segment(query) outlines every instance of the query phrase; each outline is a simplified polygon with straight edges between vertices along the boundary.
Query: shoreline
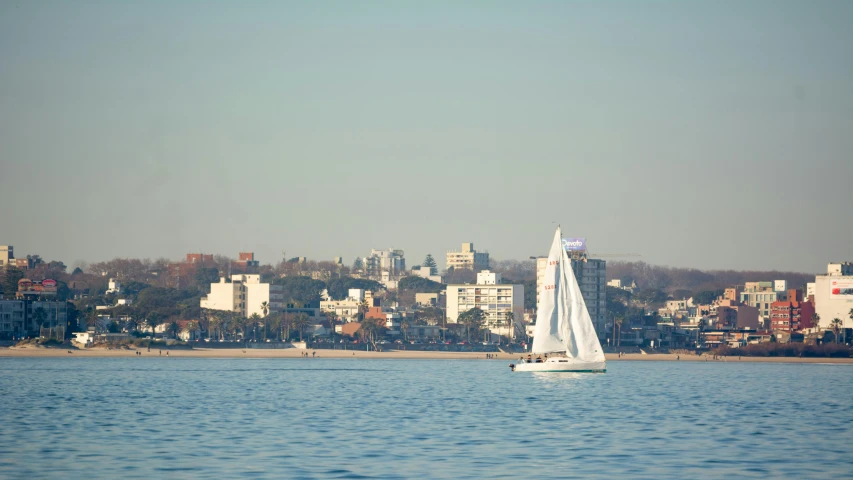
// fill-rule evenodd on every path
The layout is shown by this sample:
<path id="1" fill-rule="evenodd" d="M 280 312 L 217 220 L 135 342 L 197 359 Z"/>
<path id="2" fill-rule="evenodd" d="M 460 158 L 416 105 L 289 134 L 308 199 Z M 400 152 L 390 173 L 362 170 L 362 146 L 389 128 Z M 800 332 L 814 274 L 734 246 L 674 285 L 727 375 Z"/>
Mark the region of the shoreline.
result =
<path id="1" fill-rule="evenodd" d="M 304 358 L 303 353 L 308 352 L 308 358 L 396 359 L 492 360 L 517 361 L 522 354 L 493 353 L 490 359 L 486 359 L 486 353 L 478 352 L 449 352 L 392 350 L 383 352 L 356 350 L 317 350 L 292 348 L 284 349 L 162 349 L 153 348 L 150 352 L 146 348 L 132 349 L 108 349 L 104 348 L 74 349 L 35 347 L 0 347 L 0 358 L 53 358 L 57 357 L 112 358 L 143 357 L 192 358 L 283 358 Z M 675 361 L 709 363 L 810 363 L 853 364 L 853 358 L 807 357 L 720 357 L 716 360 L 710 355 L 643 354 L 623 354 L 621 358 L 616 354 L 606 354 L 606 361 Z M 312 357 L 312 352 L 316 353 L 316 357 Z"/>

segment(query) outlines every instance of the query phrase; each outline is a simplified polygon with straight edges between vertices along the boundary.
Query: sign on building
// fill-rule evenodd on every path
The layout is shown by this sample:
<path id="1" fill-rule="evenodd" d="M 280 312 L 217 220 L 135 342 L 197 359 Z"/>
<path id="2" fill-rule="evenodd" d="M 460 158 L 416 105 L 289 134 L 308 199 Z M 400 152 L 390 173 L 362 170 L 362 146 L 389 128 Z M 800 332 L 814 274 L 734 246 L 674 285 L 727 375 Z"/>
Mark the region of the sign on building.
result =
<path id="1" fill-rule="evenodd" d="M 585 238 L 581 237 L 573 237 L 569 238 L 562 238 L 564 248 L 568 251 L 585 251 Z"/>

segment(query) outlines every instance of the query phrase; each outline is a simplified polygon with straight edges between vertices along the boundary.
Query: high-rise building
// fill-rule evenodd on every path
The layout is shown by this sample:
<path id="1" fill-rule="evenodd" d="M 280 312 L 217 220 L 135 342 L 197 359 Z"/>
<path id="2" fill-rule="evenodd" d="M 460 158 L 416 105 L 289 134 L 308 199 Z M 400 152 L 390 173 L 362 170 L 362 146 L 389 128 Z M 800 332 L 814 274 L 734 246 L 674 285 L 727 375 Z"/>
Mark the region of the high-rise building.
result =
<path id="1" fill-rule="evenodd" d="M 461 251 L 450 251 L 446 253 L 446 263 L 447 269 L 467 269 L 472 270 L 478 268 L 489 268 L 489 252 L 477 252 L 474 248 L 474 243 L 468 243 L 462 243 Z"/>

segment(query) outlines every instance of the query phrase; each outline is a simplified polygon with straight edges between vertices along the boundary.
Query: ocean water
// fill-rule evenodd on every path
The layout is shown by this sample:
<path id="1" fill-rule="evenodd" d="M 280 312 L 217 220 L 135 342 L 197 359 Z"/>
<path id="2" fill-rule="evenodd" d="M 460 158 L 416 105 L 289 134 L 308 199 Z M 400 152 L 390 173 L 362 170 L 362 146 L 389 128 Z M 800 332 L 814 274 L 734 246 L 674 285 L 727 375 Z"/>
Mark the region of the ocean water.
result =
<path id="1" fill-rule="evenodd" d="M 853 365 L 766 364 L 609 361 L 607 374 L 545 374 L 511 373 L 506 361 L 468 360 L 231 359 L 131 358 L 123 359 L 0 359 L 0 397 L 3 403 L 0 425 L 0 478 L 472 478 L 851 478 L 853 474 Z"/>

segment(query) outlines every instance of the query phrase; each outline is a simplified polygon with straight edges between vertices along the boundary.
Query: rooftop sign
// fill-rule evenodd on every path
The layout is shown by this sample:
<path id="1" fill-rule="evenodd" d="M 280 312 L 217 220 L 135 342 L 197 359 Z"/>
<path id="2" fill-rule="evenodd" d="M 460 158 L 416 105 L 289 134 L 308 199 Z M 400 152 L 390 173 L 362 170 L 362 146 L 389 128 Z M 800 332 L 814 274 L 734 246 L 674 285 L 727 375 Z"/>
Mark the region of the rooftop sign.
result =
<path id="1" fill-rule="evenodd" d="M 569 238 L 563 238 L 562 240 L 565 250 L 570 251 L 586 251 L 585 238 L 581 237 L 571 237 Z"/>

